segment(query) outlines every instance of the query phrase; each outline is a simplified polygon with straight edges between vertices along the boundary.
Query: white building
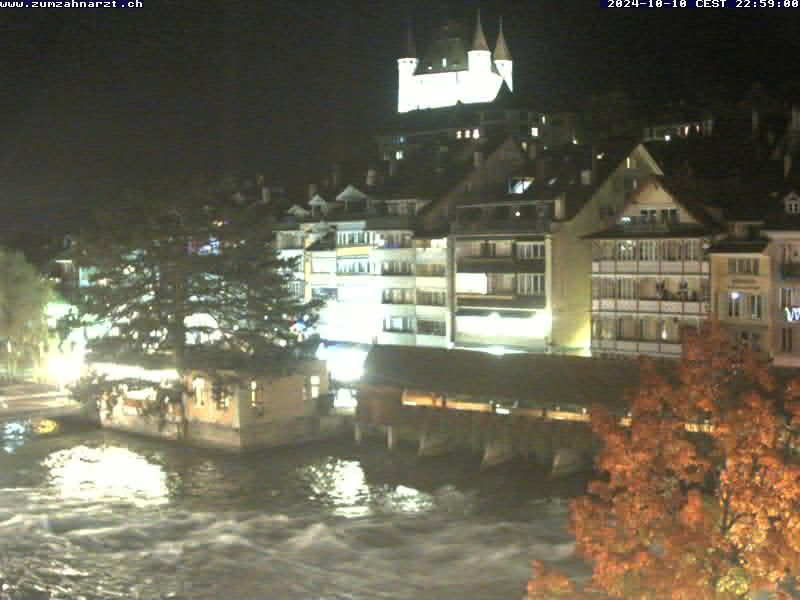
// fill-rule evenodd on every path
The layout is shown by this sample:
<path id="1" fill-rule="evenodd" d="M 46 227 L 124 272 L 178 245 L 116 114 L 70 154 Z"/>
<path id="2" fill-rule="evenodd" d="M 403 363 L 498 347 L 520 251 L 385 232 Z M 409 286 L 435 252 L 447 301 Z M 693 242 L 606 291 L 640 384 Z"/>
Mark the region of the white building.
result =
<path id="1" fill-rule="evenodd" d="M 398 95 L 398 112 L 403 113 L 416 110 L 454 106 L 459 103 L 468 104 L 490 102 L 496 98 L 503 84 L 513 91 L 513 62 L 504 36 L 501 22 L 494 53 L 490 52 L 479 14 L 475 31 L 469 50 L 453 24 L 449 23 L 442 28 L 421 59 L 417 56 L 413 36 L 410 30 L 405 55 L 398 59 L 399 90 Z"/>

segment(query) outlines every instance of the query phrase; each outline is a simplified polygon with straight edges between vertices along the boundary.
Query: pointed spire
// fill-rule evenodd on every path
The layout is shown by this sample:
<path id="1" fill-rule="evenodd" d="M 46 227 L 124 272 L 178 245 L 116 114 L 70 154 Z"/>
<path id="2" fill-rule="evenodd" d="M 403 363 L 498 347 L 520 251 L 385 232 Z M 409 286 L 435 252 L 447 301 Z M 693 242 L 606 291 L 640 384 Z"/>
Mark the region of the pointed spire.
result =
<path id="1" fill-rule="evenodd" d="M 472 50 L 489 51 L 488 44 L 482 27 L 480 10 L 478 10 L 477 20 L 475 32 L 472 46 Z"/>
<path id="2" fill-rule="evenodd" d="M 494 54 L 494 58 L 496 61 L 501 60 L 511 61 L 512 59 L 511 55 L 504 36 L 503 27 L 503 22 L 502 17 L 500 17 L 499 28 L 499 33 Z"/>
<path id="3" fill-rule="evenodd" d="M 417 58 L 416 46 L 414 37 L 413 26 L 413 22 L 411 17 L 409 17 L 408 22 L 407 33 L 405 43 L 405 49 L 404 47 L 405 54 L 402 58 Z"/>

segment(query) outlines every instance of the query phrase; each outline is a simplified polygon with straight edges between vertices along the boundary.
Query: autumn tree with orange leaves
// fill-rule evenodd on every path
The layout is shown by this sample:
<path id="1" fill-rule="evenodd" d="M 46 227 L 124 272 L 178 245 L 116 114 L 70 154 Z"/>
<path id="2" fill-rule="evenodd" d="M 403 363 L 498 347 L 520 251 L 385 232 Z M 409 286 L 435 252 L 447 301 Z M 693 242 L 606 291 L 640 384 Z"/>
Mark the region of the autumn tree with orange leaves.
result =
<path id="1" fill-rule="evenodd" d="M 732 345 L 714 323 L 693 334 L 688 332 L 677 374 L 664 373 L 652 362 L 643 362 L 640 389 L 632 399 L 630 420 L 621 420 L 596 407 L 592 414 L 592 429 L 603 444 L 595 463 L 600 478 L 590 483 L 587 495 L 572 502 L 569 523 L 575 536 L 577 553 L 593 564 L 592 590 L 607 597 L 643 600 L 728 600 L 752 597 L 755 591 L 772 590 L 779 596 L 788 597 L 785 590 L 800 578 L 800 380 L 779 385 L 763 361 L 747 350 Z M 574 587 L 561 575 L 536 562 L 528 598 L 574 597 Z"/>

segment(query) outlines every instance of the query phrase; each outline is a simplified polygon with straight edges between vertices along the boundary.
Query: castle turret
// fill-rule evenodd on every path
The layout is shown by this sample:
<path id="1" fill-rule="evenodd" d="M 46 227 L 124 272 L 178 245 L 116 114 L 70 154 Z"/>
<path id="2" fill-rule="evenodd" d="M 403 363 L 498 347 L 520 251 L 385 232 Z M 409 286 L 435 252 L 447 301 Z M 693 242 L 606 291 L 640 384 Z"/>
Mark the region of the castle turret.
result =
<path id="1" fill-rule="evenodd" d="M 506 42 L 503 30 L 503 22 L 501 16 L 499 27 L 499 33 L 494 53 L 494 60 L 497 70 L 503 78 L 510 91 L 513 91 L 513 64 L 512 57 Z"/>
<path id="2" fill-rule="evenodd" d="M 404 51 L 404 55 L 398 59 L 398 112 L 407 112 L 418 108 L 415 102 L 414 89 L 414 75 L 418 66 L 419 62 L 417 55 L 411 21 L 409 18 L 406 41 Z"/>
<path id="3" fill-rule="evenodd" d="M 478 11 L 476 26 L 471 49 L 468 53 L 468 61 L 470 73 L 480 76 L 491 72 L 491 55 L 482 26 L 480 12 Z"/>

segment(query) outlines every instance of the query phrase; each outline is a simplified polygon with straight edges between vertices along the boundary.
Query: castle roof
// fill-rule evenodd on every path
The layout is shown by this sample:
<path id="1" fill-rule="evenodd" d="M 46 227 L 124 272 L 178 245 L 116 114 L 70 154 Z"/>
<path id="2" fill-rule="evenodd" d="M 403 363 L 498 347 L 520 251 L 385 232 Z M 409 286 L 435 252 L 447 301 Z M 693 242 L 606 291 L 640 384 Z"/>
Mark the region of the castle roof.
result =
<path id="1" fill-rule="evenodd" d="M 503 30 L 503 23 L 501 17 L 499 29 L 499 33 L 494 53 L 494 60 L 500 60 L 511 61 L 512 59 L 511 54 L 506 42 Z"/>
<path id="2" fill-rule="evenodd" d="M 478 13 L 475 32 L 473 37 L 472 48 L 470 48 L 474 51 L 489 51 L 488 45 L 483 29 L 481 21 L 480 10 Z"/>

